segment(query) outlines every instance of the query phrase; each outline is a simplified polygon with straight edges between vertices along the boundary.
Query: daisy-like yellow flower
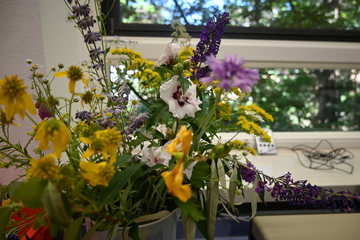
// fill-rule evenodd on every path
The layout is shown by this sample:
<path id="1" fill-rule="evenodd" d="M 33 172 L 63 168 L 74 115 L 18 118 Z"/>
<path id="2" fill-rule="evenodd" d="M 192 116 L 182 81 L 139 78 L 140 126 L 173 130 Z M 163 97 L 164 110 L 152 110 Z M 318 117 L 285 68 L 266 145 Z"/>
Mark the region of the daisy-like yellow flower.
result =
<path id="1" fill-rule="evenodd" d="M 110 155 L 110 159 L 109 163 L 112 164 L 116 162 L 117 148 L 122 140 L 122 136 L 119 131 L 114 128 L 110 129 L 111 128 L 106 128 L 108 129 L 97 131 L 96 130 L 95 135 L 93 138 L 87 139 L 89 138 L 80 137 L 80 140 L 91 145 L 89 149 L 82 155 L 82 158 L 87 158 L 97 153 L 102 153 L 104 159 L 107 160 Z"/>
<path id="2" fill-rule="evenodd" d="M 172 140 L 170 144 L 166 145 L 167 149 L 164 151 L 171 153 L 178 161 L 175 166 L 171 171 L 165 172 L 161 174 L 165 181 L 165 183 L 168 189 L 168 193 L 180 199 L 181 201 L 186 202 L 191 196 L 191 190 L 190 185 L 182 184 L 183 180 L 184 164 L 184 160 L 188 153 L 190 149 L 190 144 L 192 140 L 192 130 L 187 130 L 187 126 L 182 126 L 180 130 L 175 139 Z M 181 153 L 178 149 L 179 144 L 181 144 Z"/>
<path id="3" fill-rule="evenodd" d="M 6 125 L 11 124 L 15 126 L 21 126 L 21 124 L 17 124 L 13 122 L 13 118 L 12 117 L 10 121 L 8 121 L 5 114 L 1 108 L 0 109 L 0 123 L 2 126 Z"/>
<path id="4" fill-rule="evenodd" d="M 191 189 L 189 185 L 183 184 L 182 185 L 183 180 L 184 162 L 180 162 L 175 165 L 175 166 L 172 171 L 164 172 L 161 174 L 165 181 L 168 191 L 168 193 L 176 197 L 183 202 L 187 202 L 188 200 L 191 196 Z"/>
<path id="5" fill-rule="evenodd" d="M 95 98 L 105 98 L 101 95 L 97 94 L 95 94 L 93 90 L 89 90 L 82 94 L 75 94 L 79 96 L 80 96 L 81 100 L 80 103 L 82 107 L 84 104 L 88 104 L 90 107 L 91 109 L 93 106 L 92 104 Z"/>
<path id="6" fill-rule="evenodd" d="M 70 93 L 74 93 L 75 89 L 75 85 L 77 81 L 81 80 L 87 87 L 89 87 L 89 83 L 88 82 L 85 78 L 86 77 L 81 68 L 77 66 L 70 66 L 67 71 L 60 72 L 54 73 L 54 76 L 57 77 L 68 77 L 70 81 L 69 84 L 69 89 Z"/>
<path id="7" fill-rule="evenodd" d="M 115 170 L 112 164 L 108 164 L 107 162 L 103 162 L 97 163 L 93 162 L 81 161 L 80 164 L 80 169 L 81 169 L 80 173 L 83 179 L 87 180 L 90 185 L 95 187 L 96 186 L 101 185 L 107 187 L 110 181 L 114 175 L 115 174 Z"/>
<path id="8" fill-rule="evenodd" d="M 53 179 L 57 174 L 58 176 L 58 171 L 59 169 L 57 164 L 56 163 L 55 154 L 49 154 L 37 160 L 33 159 L 31 159 L 30 163 L 31 165 L 32 177 L 39 178 L 43 178 L 49 180 Z"/>
<path id="9" fill-rule="evenodd" d="M 36 109 L 33 101 L 29 93 L 25 90 L 28 86 L 24 86 L 24 81 L 18 78 L 16 74 L 12 76 L 7 76 L 0 80 L 0 105 L 4 105 L 4 110 L 7 122 L 11 122 L 15 114 L 19 113 L 21 119 L 24 119 L 25 114 L 27 109 L 32 115 L 36 114 Z"/>
<path id="10" fill-rule="evenodd" d="M 43 150 L 46 150 L 50 148 L 49 143 L 51 141 L 54 149 L 55 155 L 57 158 L 61 158 L 61 153 L 67 149 L 67 144 L 70 142 L 71 138 L 71 134 L 69 130 L 66 126 L 66 125 L 59 121 L 53 118 L 47 120 L 42 122 L 38 128 L 38 129 L 34 138 L 35 140 L 39 141 L 39 148 Z"/>

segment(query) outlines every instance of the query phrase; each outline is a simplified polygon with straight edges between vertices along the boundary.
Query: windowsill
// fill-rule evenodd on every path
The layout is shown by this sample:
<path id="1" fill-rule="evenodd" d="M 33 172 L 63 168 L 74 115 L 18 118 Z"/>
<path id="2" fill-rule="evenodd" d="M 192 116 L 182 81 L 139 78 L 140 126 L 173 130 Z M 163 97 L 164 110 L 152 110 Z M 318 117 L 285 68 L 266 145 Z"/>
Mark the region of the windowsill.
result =
<path id="1" fill-rule="evenodd" d="M 357 69 L 360 64 L 360 43 L 348 42 L 350 43 L 336 42 L 301 41 L 265 40 L 252 40 L 222 39 L 220 49 L 218 56 L 221 60 L 226 54 L 234 54 L 240 57 L 244 57 L 247 62 L 247 67 L 254 68 L 303 68 L 344 69 Z M 151 37 L 123 36 L 121 40 L 131 42 L 126 44 L 126 47 L 131 48 L 142 53 L 144 59 L 156 61 L 164 51 L 166 44 L 171 42 L 172 37 Z M 195 47 L 199 40 L 198 38 L 191 39 L 191 46 Z M 116 64 L 116 58 L 109 55 L 107 59 Z M 107 37 L 107 41 L 112 41 L 112 37 Z"/>

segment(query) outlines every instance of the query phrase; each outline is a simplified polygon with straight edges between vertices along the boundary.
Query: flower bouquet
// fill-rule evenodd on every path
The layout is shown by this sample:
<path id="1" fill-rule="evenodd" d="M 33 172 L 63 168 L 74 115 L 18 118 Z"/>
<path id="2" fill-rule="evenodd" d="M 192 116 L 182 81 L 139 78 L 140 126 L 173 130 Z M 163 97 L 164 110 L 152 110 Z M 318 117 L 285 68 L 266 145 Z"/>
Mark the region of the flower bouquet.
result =
<path id="1" fill-rule="evenodd" d="M 2 132 L 0 139 L 1 167 L 6 168 L 12 166 L 25 169 L 26 173 L 0 191 L 4 200 L 0 209 L 0 235 L 3 239 L 17 237 L 24 239 L 49 239 L 61 236 L 65 239 L 90 239 L 95 231 L 107 231 L 107 239 L 113 239 L 119 228 L 130 229 L 127 233 L 132 239 L 139 239 L 139 226 L 167 216 L 176 209 L 180 208 L 186 239 L 195 239 L 196 226 L 206 239 L 214 239 L 215 225 L 219 204 L 236 222 L 235 197 L 246 193 L 245 189 L 252 189 L 253 217 L 256 211 L 256 203 L 259 197 L 263 200 L 266 190 L 277 200 L 284 200 L 300 206 L 359 211 L 359 194 L 349 192 L 336 193 L 301 181 L 293 181 L 290 174 L 274 178 L 259 171 L 246 157 L 255 152 L 246 141 L 235 139 L 240 131 L 258 136 L 270 143 L 271 137 L 257 124 L 264 121 L 273 121 L 272 117 L 254 103 L 248 105 L 243 99 L 259 79 L 258 70 L 245 68 L 245 60 L 229 54 L 222 61 L 216 58 L 225 27 L 230 21 L 229 14 L 223 13 L 208 21 L 199 36 L 200 40 L 194 49 L 190 44 L 190 38 L 182 24 L 173 23 L 174 35 L 157 62 L 148 61 L 128 43 L 119 40 L 107 41 L 104 31 L 104 16 L 97 14 L 94 18 L 88 1 L 79 1 L 66 0 L 69 11 L 68 19 L 74 22 L 82 35 L 89 54 L 89 60 L 78 66 L 58 65 L 45 74 L 37 63 L 27 59 L 31 77 L 31 87 L 36 94 L 29 94 L 23 80 L 15 76 L 6 76 L 0 80 L 0 117 Z M 35 124 L 26 144 L 12 142 L 8 130 L 10 125 L 17 125 L 15 117 L 27 118 Z M 53 94 L 52 82 L 68 80 L 69 97 Z M 111 77 L 107 58 L 110 54 L 117 57 L 116 77 Z M 233 138 L 229 140 L 220 139 L 220 132 L 234 132 Z M 93 223 L 86 233 L 82 234 L 84 219 Z M 94 0 L 95 12 L 100 12 L 100 1 Z M 29 149 L 29 143 L 35 141 L 38 148 Z M 36 113 L 42 121 L 36 121 Z"/>

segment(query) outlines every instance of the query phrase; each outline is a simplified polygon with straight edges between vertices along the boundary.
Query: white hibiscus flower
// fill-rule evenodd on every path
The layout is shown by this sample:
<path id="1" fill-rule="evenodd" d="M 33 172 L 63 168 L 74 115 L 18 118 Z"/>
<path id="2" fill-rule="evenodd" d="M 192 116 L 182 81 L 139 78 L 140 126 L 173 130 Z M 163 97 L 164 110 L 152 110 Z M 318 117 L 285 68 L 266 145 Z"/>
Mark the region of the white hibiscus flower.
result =
<path id="1" fill-rule="evenodd" d="M 169 106 L 169 111 L 172 112 L 174 117 L 181 119 L 186 115 L 190 117 L 194 117 L 195 112 L 201 110 L 201 109 L 198 105 L 203 102 L 196 98 L 196 86 L 189 79 L 188 81 L 192 84 L 188 88 L 184 94 L 181 85 L 177 80 L 179 76 L 175 75 L 171 79 L 160 86 L 160 98 L 166 102 Z"/>
<path id="2" fill-rule="evenodd" d="M 158 164 L 162 164 L 168 166 L 169 166 L 169 161 L 172 157 L 172 155 L 162 150 L 165 148 L 159 147 L 152 147 L 148 148 L 146 147 L 142 149 L 142 151 L 143 155 L 141 159 L 142 162 L 146 162 L 146 166 L 147 165 L 150 167 L 154 166 Z"/>
<path id="3" fill-rule="evenodd" d="M 172 59 L 175 59 L 178 55 L 179 50 L 180 52 L 180 45 L 176 43 L 168 43 L 166 47 L 164 52 L 160 57 L 156 63 L 156 66 L 160 66 L 163 64 L 170 64 Z"/>

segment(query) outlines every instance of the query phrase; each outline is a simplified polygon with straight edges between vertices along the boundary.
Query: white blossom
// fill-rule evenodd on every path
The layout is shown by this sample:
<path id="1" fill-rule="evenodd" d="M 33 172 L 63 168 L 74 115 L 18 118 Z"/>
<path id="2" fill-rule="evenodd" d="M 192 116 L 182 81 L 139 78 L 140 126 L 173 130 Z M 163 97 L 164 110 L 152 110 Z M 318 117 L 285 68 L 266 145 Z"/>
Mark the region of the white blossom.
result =
<path id="1" fill-rule="evenodd" d="M 160 124 L 157 128 L 156 126 L 156 130 L 162 133 L 164 136 L 165 138 L 167 135 L 167 126 L 164 124 Z"/>
<path id="2" fill-rule="evenodd" d="M 181 119 L 187 115 L 190 117 L 194 117 L 195 112 L 201 110 L 200 106 L 197 106 L 203 102 L 196 98 L 196 86 L 189 79 L 190 85 L 184 94 L 181 85 L 177 80 L 179 76 L 175 75 L 171 79 L 160 86 L 160 98 L 166 102 L 169 106 L 169 111 L 172 112 L 174 117 Z"/>
<path id="3" fill-rule="evenodd" d="M 156 63 L 156 66 L 160 66 L 163 64 L 170 64 L 171 60 L 176 58 L 178 55 L 179 50 L 180 52 L 180 45 L 176 43 L 168 43 L 166 47 L 164 52 L 160 57 Z"/>
<path id="4" fill-rule="evenodd" d="M 150 167 L 154 166 L 158 164 L 162 164 L 168 166 L 169 166 L 169 161 L 172 157 L 172 155 L 164 151 L 162 147 L 152 147 L 148 148 L 146 147 L 142 149 L 142 153 L 143 155 L 141 159 L 142 162 L 146 162 L 146 166 L 147 165 Z"/>

